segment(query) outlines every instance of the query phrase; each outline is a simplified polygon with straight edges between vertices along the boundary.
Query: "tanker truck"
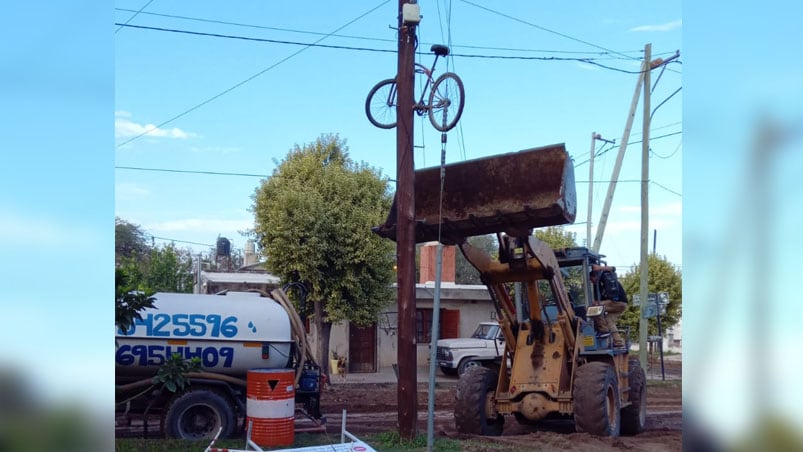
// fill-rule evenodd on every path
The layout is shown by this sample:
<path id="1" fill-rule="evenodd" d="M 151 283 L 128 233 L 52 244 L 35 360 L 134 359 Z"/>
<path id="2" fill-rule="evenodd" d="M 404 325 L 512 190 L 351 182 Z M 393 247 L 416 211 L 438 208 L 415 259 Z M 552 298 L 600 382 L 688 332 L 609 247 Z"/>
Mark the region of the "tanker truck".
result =
<path id="1" fill-rule="evenodd" d="M 210 439 L 220 431 L 220 437 L 226 437 L 237 431 L 239 419 L 246 423 L 247 374 L 250 369 L 291 369 L 295 375 L 295 402 L 312 421 L 322 422 L 319 405 L 321 382 L 321 372 L 310 352 L 302 322 L 283 291 L 275 290 L 269 295 L 264 292 L 230 292 L 212 295 L 169 293 L 155 293 L 154 307 L 141 311 L 140 316 L 126 332 L 117 328 L 115 363 L 117 414 L 129 421 L 135 416 L 142 417 L 147 432 L 148 418 L 154 415 L 159 416 L 161 432 L 168 437 L 187 439 Z M 176 353 L 186 360 L 198 356 L 203 370 L 185 375 L 190 384 L 173 392 L 154 384 L 152 380 L 160 367 Z"/>

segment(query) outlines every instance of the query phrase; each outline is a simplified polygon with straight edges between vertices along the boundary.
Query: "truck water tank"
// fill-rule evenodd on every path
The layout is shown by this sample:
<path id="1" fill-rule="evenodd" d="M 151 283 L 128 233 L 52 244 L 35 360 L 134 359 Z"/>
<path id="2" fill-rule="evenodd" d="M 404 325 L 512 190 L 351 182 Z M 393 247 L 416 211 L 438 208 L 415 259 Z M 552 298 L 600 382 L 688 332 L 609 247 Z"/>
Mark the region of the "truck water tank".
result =
<path id="1" fill-rule="evenodd" d="M 154 293 L 154 308 L 141 311 L 142 319 L 136 321 L 126 333 L 118 329 L 116 333 L 116 372 L 118 376 L 153 375 L 160 365 L 176 352 L 185 358 L 199 357 L 204 371 L 216 372 L 244 378 L 250 368 L 285 368 L 290 366 L 292 355 L 292 341 L 290 320 L 285 310 L 275 301 L 255 293 L 234 293 L 215 295 L 164 293 Z"/>

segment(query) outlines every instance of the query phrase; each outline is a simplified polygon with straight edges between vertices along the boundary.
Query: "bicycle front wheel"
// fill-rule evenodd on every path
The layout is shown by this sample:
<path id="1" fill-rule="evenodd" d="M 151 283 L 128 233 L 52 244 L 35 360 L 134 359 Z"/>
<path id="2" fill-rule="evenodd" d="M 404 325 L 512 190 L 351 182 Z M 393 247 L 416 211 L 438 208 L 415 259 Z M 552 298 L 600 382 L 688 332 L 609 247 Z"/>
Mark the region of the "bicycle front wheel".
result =
<path id="1" fill-rule="evenodd" d="M 396 115 L 397 92 L 395 79 L 386 79 L 376 84 L 370 91 L 366 99 L 365 108 L 366 114 L 370 122 L 377 127 L 385 129 L 390 129 L 395 127 L 397 122 Z"/>
<path id="2" fill-rule="evenodd" d="M 464 104 L 464 88 L 461 79 L 454 73 L 448 72 L 441 75 L 434 83 L 429 96 L 429 118 L 433 126 L 439 131 L 444 132 L 452 129 L 456 124 L 462 115 Z"/>

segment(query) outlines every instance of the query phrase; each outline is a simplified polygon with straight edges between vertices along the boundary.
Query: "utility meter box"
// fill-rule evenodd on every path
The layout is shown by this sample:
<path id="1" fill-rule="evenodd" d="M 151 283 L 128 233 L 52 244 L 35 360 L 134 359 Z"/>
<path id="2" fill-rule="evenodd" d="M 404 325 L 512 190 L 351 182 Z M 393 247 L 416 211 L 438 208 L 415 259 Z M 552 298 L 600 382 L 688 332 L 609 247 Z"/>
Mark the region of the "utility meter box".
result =
<path id="1" fill-rule="evenodd" d="M 403 23 L 408 24 L 416 24 L 420 23 L 421 19 L 420 12 L 420 6 L 416 3 L 404 3 L 402 9 Z"/>

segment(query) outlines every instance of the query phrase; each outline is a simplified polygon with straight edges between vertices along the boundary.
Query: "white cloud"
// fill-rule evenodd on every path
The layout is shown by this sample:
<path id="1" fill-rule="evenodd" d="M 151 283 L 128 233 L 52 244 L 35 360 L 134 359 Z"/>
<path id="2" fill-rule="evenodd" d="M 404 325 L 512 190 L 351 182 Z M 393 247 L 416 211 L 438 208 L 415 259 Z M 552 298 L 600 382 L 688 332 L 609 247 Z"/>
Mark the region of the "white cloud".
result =
<path id="1" fill-rule="evenodd" d="M 137 136 L 144 134 L 150 137 L 157 137 L 179 139 L 185 139 L 199 136 L 195 133 L 187 132 L 178 128 L 173 128 L 165 129 L 159 128 L 153 124 L 142 124 L 132 121 L 130 113 L 123 111 L 117 111 L 115 114 L 115 138 L 127 138 Z"/>
<path id="2" fill-rule="evenodd" d="M 652 25 L 643 25 L 631 28 L 629 31 L 634 32 L 664 32 L 673 30 L 682 27 L 682 20 L 676 20 L 664 24 Z"/>

